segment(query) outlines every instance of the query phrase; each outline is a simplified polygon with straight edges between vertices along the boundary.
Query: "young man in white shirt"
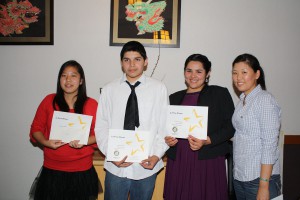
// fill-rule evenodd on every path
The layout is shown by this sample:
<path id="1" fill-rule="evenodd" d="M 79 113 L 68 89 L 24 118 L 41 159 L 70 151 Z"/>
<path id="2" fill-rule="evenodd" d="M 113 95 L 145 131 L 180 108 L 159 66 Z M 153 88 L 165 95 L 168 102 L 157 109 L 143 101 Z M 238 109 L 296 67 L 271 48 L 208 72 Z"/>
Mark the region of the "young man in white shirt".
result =
<path id="1" fill-rule="evenodd" d="M 138 125 L 134 124 L 139 130 L 148 131 L 155 134 L 153 144 L 151 148 L 149 157 L 140 163 L 132 163 L 126 162 L 126 157 L 118 162 L 110 162 L 105 160 L 104 168 L 106 169 L 105 188 L 105 199 L 122 200 L 128 199 L 129 195 L 131 200 L 147 200 L 152 198 L 157 172 L 163 167 L 163 163 L 161 159 L 168 147 L 164 140 L 166 133 L 165 128 L 168 100 L 167 90 L 164 84 L 157 80 L 151 78 L 144 75 L 148 62 L 147 56 L 144 46 L 140 43 L 136 41 L 130 41 L 124 45 L 120 53 L 122 69 L 124 73 L 122 77 L 109 83 L 104 87 L 100 96 L 97 113 L 95 130 L 97 143 L 99 148 L 104 155 L 107 155 L 108 134 L 110 129 L 123 129 L 127 125 L 124 121 L 127 102 L 129 96 L 133 85 L 137 85 L 134 90 L 135 90 L 138 107 Z"/>

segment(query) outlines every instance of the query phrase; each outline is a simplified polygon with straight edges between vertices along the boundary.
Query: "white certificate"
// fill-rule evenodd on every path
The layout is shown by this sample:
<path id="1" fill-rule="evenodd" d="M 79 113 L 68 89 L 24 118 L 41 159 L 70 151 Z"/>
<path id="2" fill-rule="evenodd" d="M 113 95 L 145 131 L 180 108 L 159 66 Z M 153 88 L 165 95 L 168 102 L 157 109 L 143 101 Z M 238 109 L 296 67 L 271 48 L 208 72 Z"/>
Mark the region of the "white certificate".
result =
<path id="1" fill-rule="evenodd" d="M 279 196 L 272 199 L 273 200 L 283 200 L 283 195 L 281 195 Z"/>
<path id="2" fill-rule="evenodd" d="M 168 107 L 167 122 L 167 129 L 168 133 L 177 138 L 187 138 L 189 134 L 197 138 L 205 140 L 207 139 L 207 135 L 208 107 L 202 106 L 179 106 L 169 105 Z"/>
<path id="3" fill-rule="evenodd" d="M 53 139 L 60 140 L 63 142 L 68 143 L 71 141 L 75 140 L 79 140 L 79 144 L 83 144 L 85 145 L 87 144 L 90 131 L 91 124 L 93 116 L 91 116 L 80 114 L 65 112 L 58 111 L 54 111 L 52 122 L 50 135 L 50 139 Z"/>
<path id="4" fill-rule="evenodd" d="M 148 158 L 153 142 L 154 134 L 149 131 L 139 131 L 137 130 L 133 131 L 129 130 L 113 129 L 109 129 L 108 148 L 106 157 L 107 161 L 121 161 L 126 155 L 127 157 L 126 162 L 140 162 L 143 160 Z"/>

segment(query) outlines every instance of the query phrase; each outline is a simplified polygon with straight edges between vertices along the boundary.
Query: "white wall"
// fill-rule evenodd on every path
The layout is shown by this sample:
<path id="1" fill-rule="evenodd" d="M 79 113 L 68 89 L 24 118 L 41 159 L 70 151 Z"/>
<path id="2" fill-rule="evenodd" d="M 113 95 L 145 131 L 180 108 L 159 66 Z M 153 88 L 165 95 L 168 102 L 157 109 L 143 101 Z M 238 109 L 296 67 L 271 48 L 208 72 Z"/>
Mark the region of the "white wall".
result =
<path id="1" fill-rule="evenodd" d="M 54 12 L 54 46 L 0 46 L 0 88 L 1 94 L 0 117 L 0 200 L 16 200 L 27 199 L 29 188 L 42 163 L 42 151 L 32 146 L 28 135 L 31 123 L 38 105 L 45 95 L 55 92 L 58 71 L 62 63 L 70 59 L 75 59 L 83 65 L 86 74 L 88 93 L 91 97 L 98 99 L 99 95 L 99 88 L 111 80 L 121 75 L 119 60 L 119 54 L 121 47 L 109 47 L 109 34 L 110 0 L 91 0 L 87 1 L 75 0 L 55 1 Z M 283 110 L 282 130 L 287 134 L 300 134 L 299 120 L 298 115 L 300 111 L 298 106 L 299 98 L 298 94 L 300 69 L 299 65 L 300 51 L 300 1 L 296 0 L 234 0 L 228 1 L 182 0 L 181 31 L 181 48 L 165 48 L 161 49 L 160 61 L 154 77 L 163 80 L 171 93 L 184 88 L 183 73 L 183 64 L 187 56 L 193 53 L 203 53 L 213 62 L 211 84 L 221 85 L 229 88 L 236 103 L 237 98 L 232 89 L 231 80 L 231 63 L 237 55 L 247 52 L 257 56 L 265 70 L 268 90 L 273 93 L 278 100 Z M 147 48 L 150 62 L 147 73 L 150 76 L 158 54 L 158 48 Z"/>

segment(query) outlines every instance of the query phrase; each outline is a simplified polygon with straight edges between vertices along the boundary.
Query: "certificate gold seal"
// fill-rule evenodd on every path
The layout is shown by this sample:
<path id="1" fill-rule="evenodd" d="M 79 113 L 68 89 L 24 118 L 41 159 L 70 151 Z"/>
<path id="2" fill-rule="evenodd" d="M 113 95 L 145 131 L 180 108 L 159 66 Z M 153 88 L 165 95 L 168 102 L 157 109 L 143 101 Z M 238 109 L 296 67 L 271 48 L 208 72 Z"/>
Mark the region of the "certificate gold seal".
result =
<path id="1" fill-rule="evenodd" d="M 172 130 L 174 133 L 178 131 L 178 128 L 177 127 L 173 127 Z"/>

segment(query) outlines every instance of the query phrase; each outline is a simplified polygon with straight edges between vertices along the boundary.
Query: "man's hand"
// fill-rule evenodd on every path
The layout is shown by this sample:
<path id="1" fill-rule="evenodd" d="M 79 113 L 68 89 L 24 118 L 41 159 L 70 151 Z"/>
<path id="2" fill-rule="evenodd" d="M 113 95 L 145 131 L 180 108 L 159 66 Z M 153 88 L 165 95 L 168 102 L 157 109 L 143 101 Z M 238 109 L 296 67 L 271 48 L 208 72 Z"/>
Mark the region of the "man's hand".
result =
<path id="1" fill-rule="evenodd" d="M 128 158 L 127 157 L 126 155 L 121 161 L 113 161 L 112 163 L 116 165 L 118 167 L 127 167 L 133 164 L 134 163 L 126 162 L 124 161 Z"/>
<path id="2" fill-rule="evenodd" d="M 160 159 L 156 156 L 154 155 L 150 157 L 149 158 L 144 160 L 140 163 L 142 167 L 143 166 L 145 169 L 149 169 L 152 170 L 155 166 L 159 160 Z"/>

